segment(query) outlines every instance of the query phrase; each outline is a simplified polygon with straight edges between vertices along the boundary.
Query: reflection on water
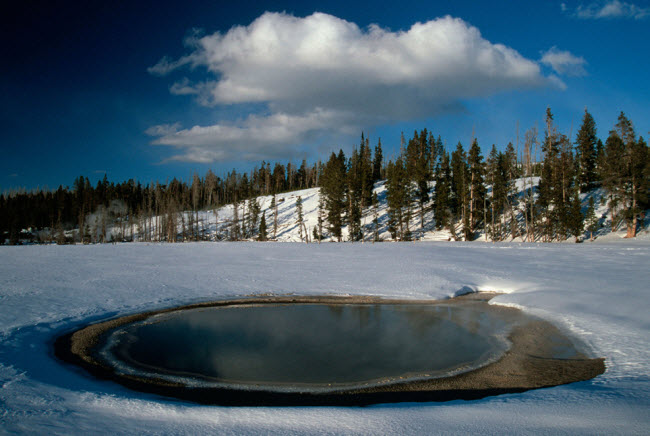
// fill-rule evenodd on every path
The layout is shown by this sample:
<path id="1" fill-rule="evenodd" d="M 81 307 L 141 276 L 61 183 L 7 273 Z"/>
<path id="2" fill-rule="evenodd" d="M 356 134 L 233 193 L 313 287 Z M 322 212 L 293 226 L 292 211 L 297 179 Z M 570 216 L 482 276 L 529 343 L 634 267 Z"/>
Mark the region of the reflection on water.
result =
<path id="1" fill-rule="evenodd" d="M 445 305 L 339 304 L 268 304 L 205 308 L 178 311 L 152 317 L 146 321 L 120 327 L 110 334 L 102 351 L 104 357 L 141 373 L 158 373 L 226 383 L 274 385 L 306 385 L 353 384 L 404 377 L 437 377 L 481 366 L 506 350 L 505 342 L 495 338 L 506 329 L 504 321 L 472 308 Z"/>

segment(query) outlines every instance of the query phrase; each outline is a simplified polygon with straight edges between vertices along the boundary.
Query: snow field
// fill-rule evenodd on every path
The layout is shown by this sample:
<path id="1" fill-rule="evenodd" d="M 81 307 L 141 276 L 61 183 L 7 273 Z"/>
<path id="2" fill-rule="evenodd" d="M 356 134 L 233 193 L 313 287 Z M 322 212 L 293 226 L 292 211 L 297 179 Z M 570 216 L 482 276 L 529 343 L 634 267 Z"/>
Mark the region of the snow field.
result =
<path id="1" fill-rule="evenodd" d="M 423 242 L 394 244 L 207 243 L 0 247 L 0 433 L 61 434 L 206 434 L 419 434 L 444 433 L 646 434 L 650 428 L 650 347 L 647 340 L 650 329 L 649 268 L 650 242 L 643 239 L 598 244 L 452 243 Z M 388 404 L 362 408 L 233 408 L 200 406 L 130 391 L 118 385 L 92 378 L 81 370 L 60 363 L 52 356 L 52 341 L 56 335 L 95 320 L 128 313 L 235 296 L 263 294 L 356 294 L 408 298 L 444 298 L 470 290 L 497 290 L 508 292 L 492 300 L 493 304 L 515 305 L 573 332 L 591 347 L 595 355 L 606 357 L 607 372 L 591 381 L 468 402 Z"/>

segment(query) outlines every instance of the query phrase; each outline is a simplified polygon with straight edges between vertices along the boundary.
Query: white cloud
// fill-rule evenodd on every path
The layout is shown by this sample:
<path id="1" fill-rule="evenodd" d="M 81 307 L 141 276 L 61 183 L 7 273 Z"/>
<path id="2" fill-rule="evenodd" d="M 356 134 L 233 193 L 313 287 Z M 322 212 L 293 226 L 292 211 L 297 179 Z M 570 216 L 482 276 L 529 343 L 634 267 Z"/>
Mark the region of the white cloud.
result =
<path id="1" fill-rule="evenodd" d="M 579 5 L 576 9 L 575 14 L 578 18 L 585 19 L 610 19 L 617 18 L 644 19 L 650 16 L 650 8 L 638 6 L 632 3 L 624 2 L 617 0 L 611 0 L 607 1 L 601 1 L 593 2 L 587 5 Z"/>
<path id="2" fill-rule="evenodd" d="M 358 134 L 356 128 L 347 121 L 354 118 L 347 114 L 336 111 L 316 109 L 314 111 L 301 115 L 292 115 L 284 113 L 276 113 L 265 116 L 251 115 L 245 119 L 234 123 L 221 123 L 209 126 L 195 126 L 189 129 L 178 130 L 178 126 L 161 125 L 150 128 L 147 133 L 158 137 L 152 144 L 173 146 L 182 151 L 179 155 L 173 156 L 170 160 L 206 163 L 217 161 L 240 160 L 258 160 L 291 156 L 297 156 L 300 150 L 297 144 L 314 139 L 318 133 L 327 130 L 342 134 Z"/>
<path id="3" fill-rule="evenodd" d="M 198 161 L 221 160 L 241 153 L 255 157 L 290 149 L 307 137 L 332 131 L 338 133 L 352 129 L 357 133 L 360 129 L 384 122 L 421 118 L 461 108 L 463 100 L 492 94 L 500 91 L 548 85 L 552 81 L 541 74 L 539 64 L 522 56 L 511 48 L 485 40 L 477 29 L 460 19 L 446 17 L 414 25 L 406 31 L 393 32 L 375 25 L 363 30 L 355 24 L 327 14 L 317 13 L 301 18 L 281 13 L 265 13 L 249 25 L 233 27 L 227 32 L 189 39 L 186 43 L 193 51 L 175 62 L 166 57 L 150 69 L 151 74 L 168 74 L 186 65 L 192 68 L 203 67 L 213 76 L 203 82 L 193 83 L 186 79 L 174 83 L 169 90 L 174 94 L 193 95 L 204 105 L 225 105 L 245 103 L 260 103 L 266 105 L 270 115 L 249 117 L 236 123 L 191 128 L 162 135 L 155 143 L 183 147 L 188 153 L 177 157 Z M 275 134 L 269 136 L 262 132 L 271 128 Z"/>
<path id="4" fill-rule="evenodd" d="M 554 46 L 542 54 L 541 63 L 549 66 L 557 73 L 561 75 L 576 76 L 583 76 L 587 74 L 585 69 L 586 61 L 583 57 L 578 57 L 567 51 L 563 51 Z"/>

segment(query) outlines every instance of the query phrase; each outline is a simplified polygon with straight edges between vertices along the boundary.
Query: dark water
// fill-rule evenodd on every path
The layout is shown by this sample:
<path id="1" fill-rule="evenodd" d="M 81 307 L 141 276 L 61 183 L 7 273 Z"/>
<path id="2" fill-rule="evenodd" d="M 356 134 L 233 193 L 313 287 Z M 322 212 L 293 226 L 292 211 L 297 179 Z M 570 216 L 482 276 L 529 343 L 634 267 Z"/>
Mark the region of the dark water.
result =
<path id="1" fill-rule="evenodd" d="M 339 305 L 315 304 L 271 304 L 222 307 L 183 310 L 155 316 L 145 321 L 120 327 L 110 334 L 101 354 L 123 371 L 148 376 L 159 374 L 206 382 L 274 386 L 308 386 L 351 385 L 378 382 L 389 382 L 400 378 L 439 377 L 481 366 L 505 351 L 506 343 L 495 336 L 503 333 L 504 322 L 484 312 L 460 306 L 430 305 L 353 304 Z"/>

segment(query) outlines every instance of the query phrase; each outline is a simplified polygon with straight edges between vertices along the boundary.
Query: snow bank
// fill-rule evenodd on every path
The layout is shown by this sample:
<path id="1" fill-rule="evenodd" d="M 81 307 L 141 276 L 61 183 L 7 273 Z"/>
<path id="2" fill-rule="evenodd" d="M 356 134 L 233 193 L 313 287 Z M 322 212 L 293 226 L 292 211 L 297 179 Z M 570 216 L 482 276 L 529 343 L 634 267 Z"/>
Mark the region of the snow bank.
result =
<path id="1" fill-rule="evenodd" d="M 217 433 L 332 434 L 514 433 L 583 434 L 605 433 L 646 434 L 650 424 L 650 348 L 648 344 L 650 301 L 648 293 L 650 244 L 649 240 L 623 241 L 613 244 L 487 244 L 463 243 L 338 244 L 218 243 L 0 247 L 0 432 L 64 434 L 100 433 L 177 434 Z M 473 290 L 500 290 L 508 293 L 492 299 L 493 304 L 516 305 L 574 332 L 606 359 L 607 373 L 587 382 L 467 402 L 380 405 L 363 408 L 232 408 L 199 406 L 129 391 L 112 383 L 96 380 L 79 369 L 60 364 L 52 355 L 52 337 L 90 321 L 133 312 L 228 297 L 261 294 L 355 294 L 410 298 L 443 298 Z"/>

